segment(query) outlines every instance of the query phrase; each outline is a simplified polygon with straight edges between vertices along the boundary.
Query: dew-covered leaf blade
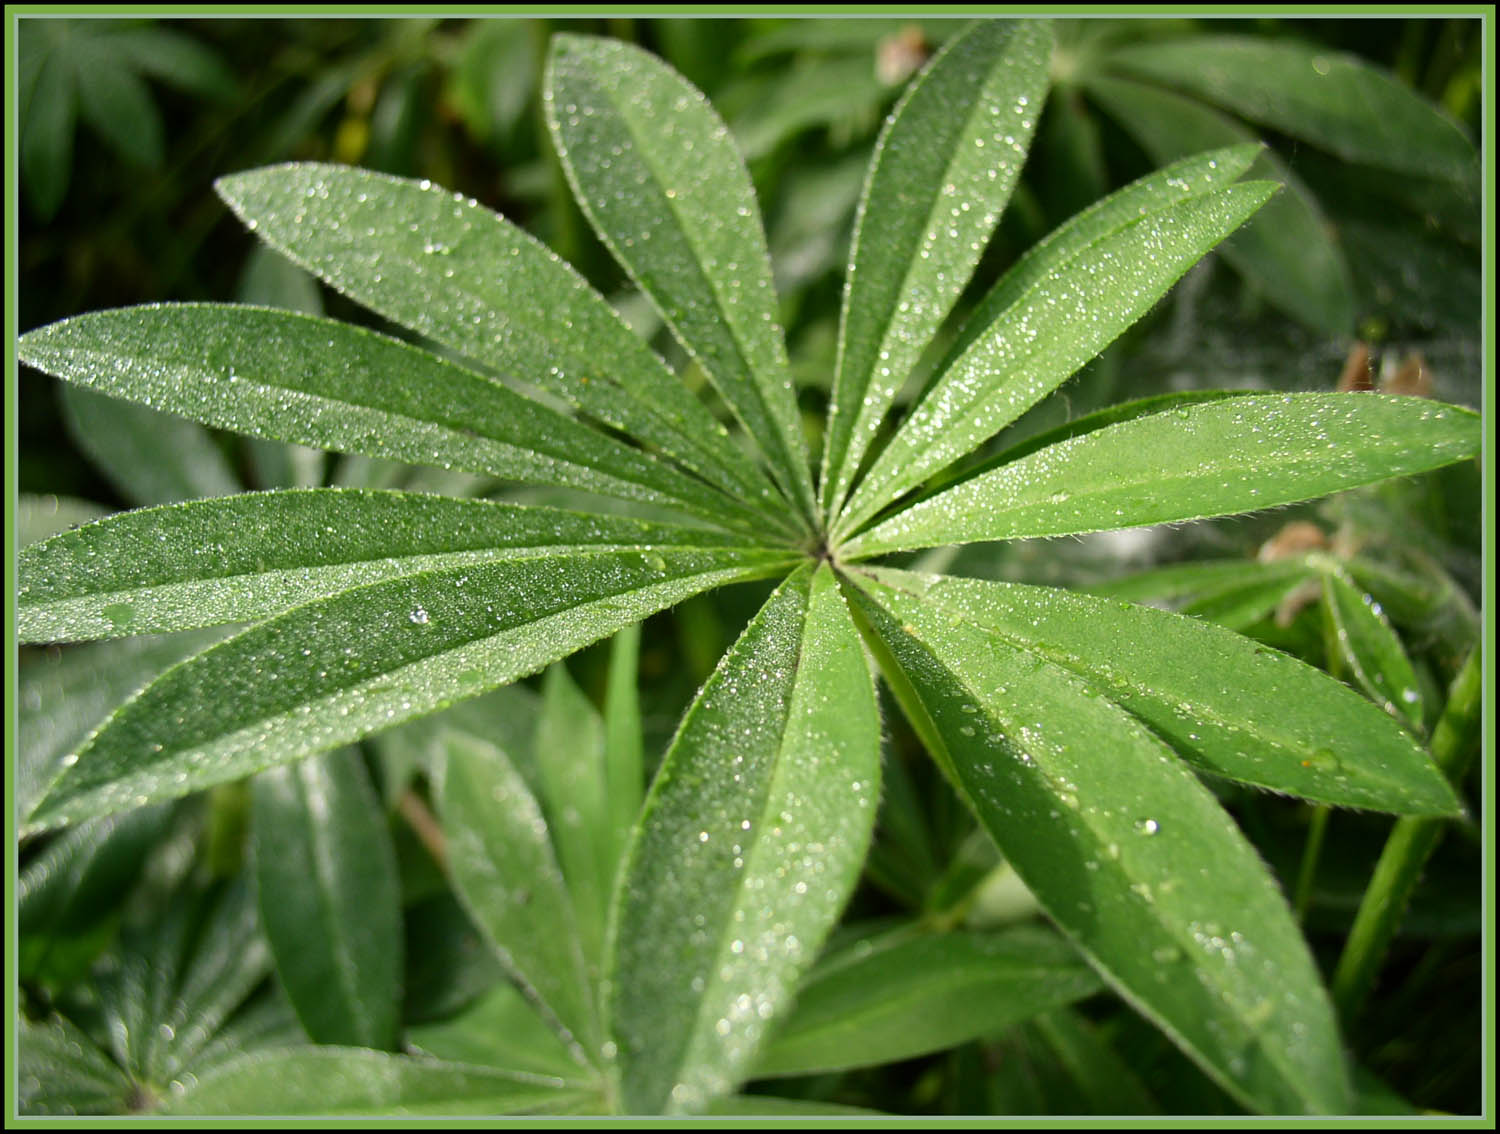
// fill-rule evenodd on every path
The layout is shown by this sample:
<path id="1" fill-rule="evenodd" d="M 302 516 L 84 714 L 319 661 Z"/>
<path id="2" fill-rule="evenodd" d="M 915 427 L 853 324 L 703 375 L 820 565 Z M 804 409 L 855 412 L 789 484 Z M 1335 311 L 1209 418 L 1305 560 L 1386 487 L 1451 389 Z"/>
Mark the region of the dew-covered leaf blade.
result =
<path id="1" fill-rule="evenodd" d="M 552 38 L 544 94 L 548 125 L 576 197 L 597 232 L 659 310 L 680 341 L 698 361 L 768 459 L 773 476 L 806 519 L 812 515 L 811 478 L 759 209 L 749 175 L 726 127 L 701 92 L 655 57 L 625 42 L 564 34 Z"/>
<path id="2" fill-rule="evenodd" d="M 733 547 L 738 540 L 723 533 L 542 507 L 379 490 L 313 489 L 253 493 L 117 514 L 24 549 L 19 558 L 18 632 L 22 641 L 83 640 L 258 620 L 347 589 L 422 572 L 574 550 L 632 548 L 652 556 L 669 546 Z"/>
<path id="3" fill-rule="evenodd" d="M 840 330 L 840 344 L 823 463 L 823 507 L 833 510 L 843 498 L 892 400 L 972 274 L 1016 183 L 1047 92 L 1052 33 L 1044 21 L 990 20 L 977 21 L 945 45 L 906 91 L 879 138 L 856 220 Z"/>
<path id="4" fill-rule="evenodd" d="M 949 543 L 1083 533 L 1241 513 L 1288 504 L 1388 478 L 1423 472 L 1473 457 L 1479 451 L 1480 421 L 1472 411 L 1419 398 L 1364 394 L 1247 395 L 1189 406 L 1116 424 L 1059 443 L 940 492 L 901 511 L 850 543 L 849 554 L 861 556 Z"/>
<path id="5" fill-rule="evenodd" d="M 710 587 L 772 574 L 789 564 L 786 557 L 764 552 L 664 549 L 660 552 L 590 552 L 430 571 L 350 590 L 260 623 L 168 672 L 111 717 L 78 754 L 31 816 L 34 825 L 52 826 L 182 794 L 336 746 L 508 683 L 619 629 Z"/>
<path id="6" fill-rule="evenodd" d="M 782 1010 L 851 891 L 870 838 L 879 780 L 879 718 L 871 677 L 856 629 L 829 570 L 803 568 L 775 592 L 710 678 L 686 716 L 647 800 L 627 865 L 613 926 L 612 1019 L 627 1110 L 699 1110 L 752 1072 L 752 1058 L 771 1020 Z"/>
<path id="7" fill-rule="evenodd" d="M 486 367 L 554 392 L 587 414 L 671 455 L 708 481 L 751 500 L 763 501 L 771 486 L 729 438 L 725 430 L 579 274 L 532 236 L 485 207 L 434 185 L 336 165 L 297 162 L 222 177 L 214 187 L 240 218 L 263 240 L 356 301 Z"/>

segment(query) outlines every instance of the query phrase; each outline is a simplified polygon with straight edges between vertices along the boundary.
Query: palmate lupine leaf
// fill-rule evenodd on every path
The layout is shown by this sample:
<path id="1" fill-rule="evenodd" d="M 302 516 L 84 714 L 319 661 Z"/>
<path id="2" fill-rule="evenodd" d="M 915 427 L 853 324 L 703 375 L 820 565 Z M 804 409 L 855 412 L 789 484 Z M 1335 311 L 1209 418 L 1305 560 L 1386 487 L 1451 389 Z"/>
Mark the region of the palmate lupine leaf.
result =
<path id="1" fill-rule="evenodd" d="M 348 590 L 258 624 L 171 670 L 113 715 L 79 752 L 31 815 L 34 828 L 53 826 L 192 791 L 339 745 L 512 681 L 618 629 L 711 587 L 774 573 L 788 564 L 785 554 L 740 550 L 666 549 L 656 552 L 591 552 L 435 570 Z"/>
<path id="2" fill-rule="evenodd" d="M 946 45 L 907 90 L 877 143 L 855 225 L 823 464 L 823 507 L 831 513 L 841 503 L 890 403 L 971 276 L 1015 185 L 1046 95 L 1052 35 L 1046 22 L 987 20 L 976 22 Z"/>
<path id="3" fill-rule="evenodd" d="M 407 1047 L 412 1053 L 454 1062 L 524 1071 L 565 1078 L 578 1078 L 581 1065 L 553 1028 L 544 1023 L 534 1004 L 515 984 L 500 980 L 460 1014 L 432 1022 L 408 1026 L 405 1033 Z"/>
<path id="4" fill-rule="evenodd" d="M 23 549 L 17 630 L 21 641 L 83 640 L 258 620 L 353 587 L 425 572 L 568 551 L 630 549 L 654 556 L 664 547 L 732 548 L 742 541 L 722 533 L 546 508 L 388 491 L 313 489 L 248 494 L 117 514 Z"/>
<path id="5" fill-rule="evenodd" d="M 390 1049 L 395 1045 L 400 1012 L 403 951 L 400 884 L 395 850 L 384 812 L 357 749 L 347 747 L 285 767 L 268 769 L 252 780 L 251 847 L 260 918 L 281 983 L 312 1042 Z"/>
<path id="6" fill-rule="evenodd" d="M 1480 448 L 1480 420 L 1473 412 L 1419 398 L 1363 394 L 1248 395 L 1202 403 L 1134 419 L 1066 440 L 942 491 L 895 514 L 848 544 L 847 555 L 860 557 L 949 543 L 1082 533 L 1231 514 L 1287 504 L 1391 477 L 1426 471 L 1475 456 Z"/>
<path id="7" fill-rule="evenodd" d="M 72 1116 L 96 1114 L 119 1114 L 129 1112 L 136 1086 L 120 1066 L 95 1044 L 90 1036 L 64 1017 L 55 1015 L 35 1023 L 21 1013 L 16 1022 L 18 1109 L 22 1116 Z"/>
<path id="8" fill-rule="evenodd" d="M 543 101 L 553 139 L 578 201 L 603 240 L 654 303 L 684 346 L 693 354 L 768 460 L 773 475 L 809 524 L 815 511 L 807 449 L 800 423 L 758 204 L 745 165 L 721 119 L 699 91 L 658 59 L 629 44 L 573 35 L 552 38 Z"/>
<path id="9" fill-rule="evenodd" d="M 903 423 L 856 488 L 835 527 L 835 535 L 845 536 L 891 501 L 974 448 L 1051 392 L 1148 310 L 1183 273 L 1256 210 L 1276 190 L 1274 185 L 1259 182 L 1234 185 L 1184 199 L 1135 219 L 1097 239 L 1032 282 L 936 382 Z"/>
<path id="10" fill-rule="evenodd" d="M 982 1036 L 997 1035 L 1014 1023 L 1094 994 L 1103 984 L 1073 948 L 1051 931 L 1028 927 L 1001 932 L 895 935 L 876 943 L 858 942 L 819 962 L 800 984 L 795 1009 L 771 1037 L 755 1066 L 755 1076 L 795 1075 L 896 1062 L 954 1046 Z"/>
<path id="11" fill-rule="evenodd" d="M 618 1047 L 622 1099 L 628 1112 L 699 1109 L 743 1080 L 771 1019 L 784 1008 L 850 893 L 869 843 L 879 786 L 879 720 L 873 683 L 859 638 L 831 571 L 803 567 L 780 586 L 730 650 L 688 711 L 648 797 L 618 897 L 612 935 L 611 1028 Z"/>
<path id="12" fill-rule="evenodd" d="M 1115 989 L 1162 1028 L 1213 1077 L 1252 1108 L 1272 1112 L 1344 1113 L 1350 1096 L 1335 1020 L 1311 957 L 1281 894 L 1254 850 L 1204 787 L 1161 740 L 1093 685 L 1027 649 L 1014 647 L 939 606 L 858 575 L 860 610 L 879 635 L 901 699 L 962 795 L 1047 912 L 1085 951 Z"/>
<path id="13" fill-rule="evenodd" d="M 475 202 L 432 185 L 339 166 L 294 163 L 220 178 L 216 190 L 256 235 L 358 302 L 484 365 L 552 391 L 591 416 L 671 455 L 709 482 L 760 504 L 770 498 L 771 485 L 730 440 L 724 429 L 586 282 L 536 239 Z"/>
<path id="14" fill-rule="evenodd" d="M 35 330 L 22 337 L 18 353 L 25 362 L 65 380 L 210 424 L 274 440 L 491 475 L 521 482 L 560 485 L 680 509 L 712 520 L 765 529 L 767 520 L 753 509 L 664 463 L 509 390 L 495 381 L 392 338 L 329 319 L 278 310 L 219 304 L 174 304 L 91 313 Z"/>
<path id="15" fill-rule="evenodd" d="M 1008 647 L 1029 652 L 1084 679 L 1147 724 L 1196 767 L 1216 775 L 1328 803 L 1408 814 L 1457 814 L 1458 801 L 1426 753 L 1386 717 L 1338 681 L 1293 658 L 1200 620 L 1147 607 L 1045 587 L 922 575 L 877 568 L 868 574 L 880 586 L 921 599 L 925 606 Z"/>

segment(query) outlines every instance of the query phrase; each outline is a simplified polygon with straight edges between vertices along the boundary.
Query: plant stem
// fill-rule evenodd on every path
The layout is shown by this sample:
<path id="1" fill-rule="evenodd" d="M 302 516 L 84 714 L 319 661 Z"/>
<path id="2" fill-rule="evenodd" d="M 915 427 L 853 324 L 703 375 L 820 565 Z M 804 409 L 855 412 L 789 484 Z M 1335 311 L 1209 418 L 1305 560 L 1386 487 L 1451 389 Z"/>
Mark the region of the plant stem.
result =
<path id="1" fill-rule="evenodd" d="M 1299 923 L 1305 921 L 1331 808 L 1324 804 L 1313 808 L 1295 890 L 1294 908 Z"/>
<path id="2" fill-rule="evenodd" d="M 1389 944 L 1398 927 L 1427 860 L 1446 829 L 1444 819 L 1403 817 L 1395 823 L 1366 889 L 1332 979 L 1331 992 L 1346 1028 L 1358 1017 Z M 1454 681 L 1444 711 L 1433 732 L 1430 750 L 1435 761 L 1453 784 L 1460 783 L 1478 747 L 1481 716 L 1482 670 L 1479 647 L 1474 648 Z"/>

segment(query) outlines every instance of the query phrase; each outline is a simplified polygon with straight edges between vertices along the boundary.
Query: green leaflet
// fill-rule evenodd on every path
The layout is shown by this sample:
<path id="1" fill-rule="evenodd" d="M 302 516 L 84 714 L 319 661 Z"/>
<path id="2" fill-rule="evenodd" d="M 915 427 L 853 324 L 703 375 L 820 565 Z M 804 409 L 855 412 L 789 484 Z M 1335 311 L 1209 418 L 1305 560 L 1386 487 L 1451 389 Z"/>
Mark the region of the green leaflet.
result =
<path id="1" fill-rule="evenodd" d="M 1098 992 L 1103 984 L 1073 948 L 1048 930 L 1020 928 L 994 934 L 958 933 L 890 937 L 876 944 L 861 941 L 818 963 L 799 986 L 795 1008 L 769 1040 L 755 1067 L 756 1076 L 796 1075 L 887 1063 L 914 1057 L 1001 1032 L 1014 1023 Z"/>
<path id="2" fill-rule="evenodd" d="M 436 570 L 346 591 L 259 624 L 173 669 L 120 709 L 84 746 L 31 816 L 34 828 L 52 826 L 186 793 L 342 744 L 506 683 L 703 589 L 774 572 L 787 558 L 766 552 L 663 549 L 662 553 L 598 552 Z"/>
<path id="3" fill-rule="evenodd" d="M 627 1112 L 698 1110 L 745 1078 L 770 1021 L 784 1008 L 854 885 L 870 836 L 879 784 L 879 720 L 873 685 L 860 641 L 830 571 L 803 567 L 778 588 L 720 664 L 687 713 L 648 797 L 616 906 L 610 980 L 612 1032 L 618 1043 L 622 1099 Z"/>
<path id="4" fill-rule="evenodd" d="M 357 749 L 344 748 L 290 766 L 265 770 L 252 781 L 251 844 L 261 922 L 281 981 L 306 1032 L 315 1043 L 346 1044 L 388 1049 L 395 1047 L 399 1018 L 404 947 L 396 857 L 386 818 Z"/>
<path id="5" fill-rule="evenodd" d="M 608 775 L 605 763 L 603 723 L 596 709 L 571 678 L 564 663 L 556 663 L 545 676 L 533 752 L 537 787 L 548 822 L 553 846 L 571 897 L 583 950 L 591 973 L 597 975 L 602 961 L 605 924 L 618 861 L 611 823 Z"/>
<path id="6" fill-rule="evenodd" d="M 1259 156 L 1251 175 L 1278 181 L 1286 187 L 1249 225 L 1225 242 L 1220 251 L 1224 258 L 1287 314 L 1318 331 L 1341 338 L 1349 337 L 1356 313 L 1353 281 L 1336 237 L 1316 198 L 1289 167 L 1269 150 Z M 1097 74 L 1086 77 L 1084 89 L 1134 136 L 1155 162 L 1169 161 L 1202 148 L 1256 140 L 1257 135 L 1229 117 L 1192 100 L 1152 86 Z"/>
<path id="7" fill-rule="evenodd" d="M 1008 201 L 1026 155 L 1047 92 L 1052 33 L 1045 21 L 977 20 L 945 46 L 906 91 L 878 141 L 856 220 L 840 328 L 840 341 L 823 463 L 823 506 L 830 514 L 838 510 L 893 398 L 968 281 Z"/>
<path id="8" fill-rule="evenodd" d="M 1311 957 L 1279 891 L 1254 850 L 1209 793 L 1160 740 L 1091 684 L 1029 651 L 1012 647 L 927 601 L 857 578 L 870 597 L 859 600 L 907 683 L 907 704 L 926 718 L 925 731 L 936 735 L 956 786 L 1049 915 L 1085 950 L 1109 983 L 1247 1106 L 1271 1113 L 1346 1113 L 1351 1097 L 1334 1017 Z"/>
<path id="9" fill-rule="evenodd" d="M 1351 677 L 1374 701 L 1392 715 L 1406 720 L 1419 735 L 1423 725 L 1423 703 L 1418 680 L 1399 638 L 1386 620 L 1379 603 L 1369 594 L 1357 587 L 1342 570 L 1325 567 L 1321 572 L 1324 601 L 1332 626 L 1337 650 Z"/>
<path id="10" fill-rule="evenodd" d="M 119 1114 L 127 1110 L 134 1086 L 127 1074 L 86 1034 L 62 1016 L 53 1016 L 35 1023 L 19 1013 L 16 1022 L 17 1108 L 21 1116 L 71 1116 L 97 1114 Z"/>
<path id="11" fill-rule="evenodd" d="M 588 1094 L 558 1078 L 379 1052 L 359 1047 L 301 1046 L 245 1054 L 201 1076 L 190 1090 L 170 1100 L 163 1113 L 175 1116 L 306 1115 L 387 1117 L 391 1115 L 482 1115 L 560 1112 L 576 1106 Z"/>
<path id="12" fill-rule="evenodd" d="M 1475 456 L 1479 451 L 1480 419 L 1470 411 L 1417 398 L 1362 394 L 1251 395 L 1188 406 L 1108 426 L 1052 446 L 940 492 L 901 511 L 847 544 L 846 555 L 859 557 L 949 543 L 1061 535 L 1204 518 L 1273 507 L 1392 477 L 1426 471 Z"/>
<path id="13" fill-rule="evenodd" d="M 736 497 L 768 502 L 771 485 L 731 441 L 722 427 L 577 272 L 530 235 L 475 202 L 433 185 L 340 166 L 305 163 L 270 167 L 221 178 L 214 187 L 256 235 L 358 302 L 486 366 L 552 391 L 591 416 L 661 450 Z"/>
<path id="14" fill-rule="evenodd" d="M 1211 149 L 1178 160 L 1102 198 L 1070 218 L 1029 249 L 996 283 L 969 315 L 934 372 L 937 377 L 946 373 L 1007 309 L 1039 281 L 1058 270 L 1093 243 L 1148 214 L 1161 212 L 1173 205 L 1230 184 L 1246 172 L 1262 148 L 1258 143 Z"/>
<path id="15" fill-rule="evenodd" d="M 193 423 L 66 383 L 59 387 L 60 402 L 69 434 L 125 499 L 140 506 L 231 494 L 242 486 L 206 430 Z"/>
<path id="16" fill-rule="evenodd" d="M 514 976 L 560 1027 L 575 1061 L 598 1061 L 601 1042 L 598 1011 L 574 907 L 539 803 L 504 751 L 487 742 L 461 733 L 445 733 L 442 808 L 453 883 L 466 909 Z"/>
<path id="17" fill-rule="evenodd" d="M 654 56 L 622 42 L 562 34 L 552 37 L 543 99 L 553 139 L 578 201 L 601 238 L 654 303 L 681 342 L 700 363 L 770 463 L 772 474 L 807 522 L 814 515 L 813 490 L 758 206 L 749 176 L 725 126 L 701 93 Z"/>
<path id="18" fill-rule="evenodd" d="M 18 631 L 21 641 L 82 640 L 257 620 L 351 588 L 429 571 L 482 565 L 541 553 L 630 548 L 653 558 L 665 547 L 733 547 L 738 539 L 710 531 L 536 507 L 388 491 L 313 489 L 247 494 L 114 515 L 24 549 L 19 558 Z"/>
<path id="19" fill-rule="evenodd" d="M 222 304 L 175 304 L 91 312 L 22 335 L 18 352 L 22 360 L 57 377 L 209 424 L 275 440 L 468 471 L 532 483 L 559 485 L 676 508 L 722 523 L 729 518 L 764 529 L 765 517 L 668 465 L 509 390 L 497 382 L 400 341 L 333 320 L 291 312 Z"/>
<path id="20" fill-rule="evenodd" d="M 872 578 L 933 610 L 1003 646 L 1028 652 L 1080 677 L 1147 724 L 1195 766 L 1213 774 L 1328 803 L 1413 814 L 1455 814 L 1458 803 L 1426 753 L 1386 717 L 1340 683 L 1296 659 L 1206 622 L 1156 609 L 1044 587 L 930 576 L 875 568 Z"/>
<path id="21" fill-rule="evenodd" d="M 1347 160 L 1410 174 L 1468 182 L 1478 173 L 1475 149 L 1456 123 L 1401 82 L 1354 57 L 1290 39 L 1265 40 L 1228 36 L 1198 36 L 1163 43 L 1130 45 L 1112 50 L 1107 58 L 1109 66 L 1186 90 L 1248 118 L 1326 149 Z"/>
<path id="22" fill-rule="evenodd" d="M 1251 181 L 1182 200 L 1106 234 L 1030 285 L 975 341 L 919 402 L 858 486 L 834 531 L 845 536 L 889 503 L 974 448 L 1044 397 L 1147 311 L 1182 274 L 1265 202 L 1276 187 Z"/>

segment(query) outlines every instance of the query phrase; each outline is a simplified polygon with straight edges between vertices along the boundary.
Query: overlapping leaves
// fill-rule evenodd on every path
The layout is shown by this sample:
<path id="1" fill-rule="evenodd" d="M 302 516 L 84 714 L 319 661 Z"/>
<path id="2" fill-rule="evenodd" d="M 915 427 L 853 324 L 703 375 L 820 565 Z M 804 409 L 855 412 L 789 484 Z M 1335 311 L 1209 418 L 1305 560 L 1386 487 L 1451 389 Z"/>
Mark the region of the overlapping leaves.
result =
<path id="1" fill-rule="evenodd" d="M 923 488 L 1068 379 L 1273 194 L 1270 183 L 1238 182 L 1256 149 L 1238 146 L 1191 157 L 1120 191 L 1062 227 L 995 285 L 885 447 L 875 445 L 887 411 L 963 290 L 1016 179 L 1045 87 L 1051 36 L 1044 24 L 984 20 L 954 38 L 916 79 L 883 133 L 860 208 L 819 497 L 800 424 L 755 197 L 723 122 L 687 81 L 634 47 L 560 36 L 549 67 L 548 120 L 584 210 L 742 425 L 759 464 L 571 269 L 499 216 L 431 186 L 322 165 L 285 166 L 226 177 L 219 190 L 255 232 L 328 283 L 452 353 L 448 357 L 322 318 L 232 306 L 164 306 L 85 315 L 25 335 L 22 359 L 73 383 L 252 435 L 607 496 L 652 508 L 651 520 L 387 492 L 311 489 L 199 501 L 113 516 L 31 546 L 22 555 L 21 629 L 29 639 L 88 638 L 238 623 L 249 627 L 162 674 L 80 744 L 26 819 L 32 832 L 163 799 L 336 747 L 494 689 L 701 591 L 742 580 L 785 577 L 691 705 L 640 812 L 627 713 L 591 730 L 583 698 L 552 680 L 548 757 L 532 783 L 510 752 L 471 737 L 445 740 L 437 769 L 456 885 L 470 914 L 579 1069 L 574 1077 L 327 1048 L 319 1057 L 339 1110 L 616 1107 L 642 1111 L 705 1109 L 753 1073 L 831 1066 L 825 1040 L 872 1010 L 830 973 L 810 983 L 803 1017 L 772 1031 L 854 884 L 874 819 L 880 723 L 861 635 L 931 754 L 1039 901 L 1105 980 L 1251 1109 L 1339 1113 L 1350 1098 L 1335 1024 L 1306 947 L 1266 869 L 1192 769 L 1330 802 L 1408 813 L 1453 814 L 1457 801 L 1422 749 L 1388 716 L 1314 670 L 1194 620 L 1103 600 L 864 568 L 861 559 L 944 543 L 1070 533 L 1249 511 L 1465 459 L 1479 447 L 1475 415 L 1412 398 L 1227 396 L 1107 416 L 937 490 Z M 923 968 L 1017 1020 L 1093 989 L 1046 937 L 923 945 Z M 287 1054 L 259 1054 L 220 1070 L 181 1106 L 229 1113 L 297 1066 Z M 861 1061 L 897 1058 L 975 1035 L 971 1027 L 929 1036 L 905 1025 L 894 998 Z M 982 960 L 1047 974 L 1049 993 L 1027 999 Z M 351 1039 L 389 1042 L 384 1016 Z"/>

